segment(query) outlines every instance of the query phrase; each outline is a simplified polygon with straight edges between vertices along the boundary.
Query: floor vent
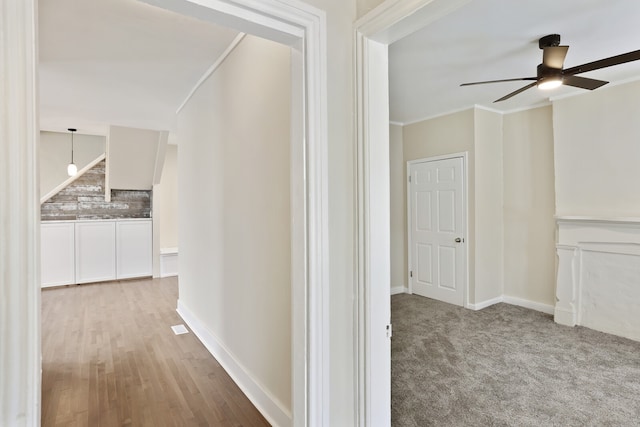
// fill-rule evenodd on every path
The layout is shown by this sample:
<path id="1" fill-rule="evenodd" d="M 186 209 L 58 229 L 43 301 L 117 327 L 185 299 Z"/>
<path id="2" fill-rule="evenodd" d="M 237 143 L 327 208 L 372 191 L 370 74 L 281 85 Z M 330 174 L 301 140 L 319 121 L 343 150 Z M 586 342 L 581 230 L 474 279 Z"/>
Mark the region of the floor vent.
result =
<path id="1" fill-rule="evenodd" d="M 171 326 L 171 328 L 176 335 L 185 334 L 189 332 L 187 328 L 183 325 L 181 324 L 179 325 Z"/>

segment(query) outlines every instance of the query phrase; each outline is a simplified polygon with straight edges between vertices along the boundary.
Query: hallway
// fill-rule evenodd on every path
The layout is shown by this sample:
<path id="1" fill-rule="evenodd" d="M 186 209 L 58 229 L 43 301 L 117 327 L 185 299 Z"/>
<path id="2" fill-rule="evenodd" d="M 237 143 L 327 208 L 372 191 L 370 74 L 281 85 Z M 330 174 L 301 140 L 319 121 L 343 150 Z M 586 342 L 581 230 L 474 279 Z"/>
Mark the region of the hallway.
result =
<path id="1" fill-rule="evenodd" d="M 174 335 L 171 326 L 184 323 L 175 311 L 178 292 L 177 276 L 163 279 L 146 279 L 46 289 L 42 293 L 42 349 L 43 355 L 42 392 L 42 426 L 197 426 L 269 426 L 266 421 L 217 362 L 193 334 Z"/>

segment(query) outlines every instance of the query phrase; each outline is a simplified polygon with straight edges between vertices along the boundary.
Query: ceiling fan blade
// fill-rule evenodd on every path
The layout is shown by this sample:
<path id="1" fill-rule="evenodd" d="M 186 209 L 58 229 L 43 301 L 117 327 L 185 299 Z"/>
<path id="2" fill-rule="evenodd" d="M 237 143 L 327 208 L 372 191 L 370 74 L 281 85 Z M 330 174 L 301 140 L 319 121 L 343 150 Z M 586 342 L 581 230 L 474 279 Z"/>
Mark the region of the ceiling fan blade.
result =
<path id="1" fill-rule="evenodd" d="M 477 85 L 491 83 L 507 82 L 514 81 L 537 81 L 537 77 L 525 77 L 525 78 L 503 79 L 499 80 L 485 81 L 466 83 L 461 84 L 460 86 L 464 86 Z"/>
<path id="2" fill-rule="evenodd" d="M 625 63 L 640 60 L 640 50 L 634 51 L 619 55 L 584 64 L 566 69 L 564 71 L 565 76 L 577 74 L 595 70 Z"/>
<path id="3" fill-rule="evenodd" d="M 585 89 L 592 90 L 596 89 L 608 83 L 607 81 L 598 80 L 594 79 L 581 77 L 573 75 L 565 75 L 563 78 L 563 84 L 566 85 Z"/>
<path id="4" fill-rule="evenodd" d="M 564 64 L 565 57 L 566 57 L 569 46 L 549 46 L 543 48 L 543 63 L 546 67 L 556 69 L 562 69 Z"/>
<path id="5" fill-rule="evenodd" d="M 510 93 L 499 99 L 494 101 L 494 103 L 503 101 L 508 99 L 522 92 L 535 86 L 536 86 L 537 82 L 538 81 L 536 81 L 521 88 L 515 91 Z"/>

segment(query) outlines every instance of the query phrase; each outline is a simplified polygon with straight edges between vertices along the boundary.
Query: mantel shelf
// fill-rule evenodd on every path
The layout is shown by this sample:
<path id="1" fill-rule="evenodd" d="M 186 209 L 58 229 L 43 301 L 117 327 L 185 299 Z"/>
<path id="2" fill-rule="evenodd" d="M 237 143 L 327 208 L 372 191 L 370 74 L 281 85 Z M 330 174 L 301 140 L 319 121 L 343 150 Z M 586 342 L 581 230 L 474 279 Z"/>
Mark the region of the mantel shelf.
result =
<path id="1" fill-rule="evenodd" d="M 562 216 L 556 216 L 554 217 L 558 223 L 594 223 L 617 224 L 636 224 L 640 225 L 640 217 L 616 217 L 594 216 L 564 215 Z"/>

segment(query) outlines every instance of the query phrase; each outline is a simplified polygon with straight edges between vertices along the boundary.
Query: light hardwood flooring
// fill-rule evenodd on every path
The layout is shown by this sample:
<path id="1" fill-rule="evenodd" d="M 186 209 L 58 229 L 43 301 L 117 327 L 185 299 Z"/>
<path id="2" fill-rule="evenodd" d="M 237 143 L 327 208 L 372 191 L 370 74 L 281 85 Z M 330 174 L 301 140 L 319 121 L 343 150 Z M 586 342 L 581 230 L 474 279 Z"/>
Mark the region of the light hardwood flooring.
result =
<path id="1" fill-rule="evenodd" d="M 42 426 L 269 426 L 266 421 L 216 361 L 193 334 L 175 335 L 170 326 L 184 323 L 175 311 L 178 291 L 176 278 L 125 281 L 47 289 L 42 291 L 42 343 L 43 359 L 42 394 Z"/>

